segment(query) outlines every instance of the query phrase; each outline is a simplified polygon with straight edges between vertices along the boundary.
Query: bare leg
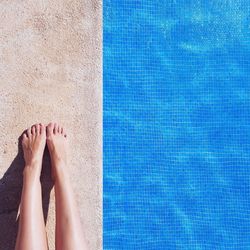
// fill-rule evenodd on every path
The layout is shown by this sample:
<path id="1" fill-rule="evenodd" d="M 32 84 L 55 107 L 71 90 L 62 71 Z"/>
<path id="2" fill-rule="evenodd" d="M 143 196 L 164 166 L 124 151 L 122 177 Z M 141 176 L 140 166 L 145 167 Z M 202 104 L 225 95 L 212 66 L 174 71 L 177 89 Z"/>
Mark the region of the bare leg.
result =
<path id="1" fill-rule="evenodd" d="M 56 249 L 61 250 L 83 250 L 87 249 L 86 243 L 83 237 L 83 230 L 81 225 L 79 213 L 75 199 L 70 181 L 68 170 L 67 160 L 68 148 L 68 141 L 67 136 L 63 128 L 59 125 L 55 123 L 50 123 L 47 127 L 47 143 L 51 158 L 52 169 L 52 173 L 55 184 L 56 212 Z"/>
<path id="2" fill-rule="evenodd" d="M 40 176 L 42 165 L 42 159 L 45 146 L 46 142 L 46 137 L 45 126 L 41 124 L 37 124 L 27 130 L 23 135 L 22 145 L 23 147 L 25 163 L 25 167 L 23 173 L 23 186 L 20 207 L 19 226 L 15 250 L 44 250 L 48 248 L 45 225 L 42 206 L 42 200 L 41 189 Z"/>

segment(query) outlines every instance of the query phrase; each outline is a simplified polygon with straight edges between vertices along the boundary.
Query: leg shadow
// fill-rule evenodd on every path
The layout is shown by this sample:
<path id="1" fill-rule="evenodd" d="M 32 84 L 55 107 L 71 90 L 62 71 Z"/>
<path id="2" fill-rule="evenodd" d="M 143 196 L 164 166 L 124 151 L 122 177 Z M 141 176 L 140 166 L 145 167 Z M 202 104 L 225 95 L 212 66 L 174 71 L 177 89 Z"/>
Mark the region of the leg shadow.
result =
<path id="1" fill-rule="evenodd" d="M 0 180 L 0 250 L 14 250 L 17 235 L 18 227 L 18 218 L 17 218 L 21 195 L 23 182 L 22 182 L 24 163 L 23 154 L 21 144 L 21 135 L 18 140 L 18 153 L 8 169 Z M 48 151 L 46 148 L 44 155 L 43 163 L 43 167 L 41 175 L 41 179 L 43 200 L 43 208 L 45 223 L 47 222 L 48 211 L 49 207 L 50 195 L 51 190 L 53 187 L 53 183 L 51 179 L 50 168 L 50 160 Z"/>

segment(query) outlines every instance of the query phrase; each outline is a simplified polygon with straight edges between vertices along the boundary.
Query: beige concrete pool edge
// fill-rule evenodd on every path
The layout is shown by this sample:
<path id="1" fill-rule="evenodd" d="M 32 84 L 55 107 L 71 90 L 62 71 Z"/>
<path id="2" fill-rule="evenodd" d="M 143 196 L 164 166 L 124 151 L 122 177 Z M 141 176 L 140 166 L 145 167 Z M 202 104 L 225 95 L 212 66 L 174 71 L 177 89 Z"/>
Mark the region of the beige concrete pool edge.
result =
<path id="1" fill-rule="evenodd" d="M 15 219 L 17 211 L 17 204 L 20 198 L 21 184 L 21 165 L 23 161 L 18 148 L 18 138 L 24 129 L 36 122 L 47 123 L 51 121 L 57 121 L 61 123 L 67 128 L 72 147 L 71 176 L 73 186 L 80 209 L 82 223 L 84 227 L 85 236 L 88 240 L 89 249 L 96 250 L 102 249 L 102 2 L 98 0 L 81 1 L 77 0 L 69 1 L 46 1 L 42 0 L 18 1 L 0 1 L 0 106 L 0 135 L 1 139 L 0 148 L 0 249 L 13 249 L 16 227 Z M 49 165 L 47 151 L 45 154 L 44 195 L 45 211 L 48 210 L 47 223 L 47 229 L 50 249 L 54 250 L 54 237 L 55 215 L 54 190 L 50 190 L 50 184 L 47 178 Z"/>

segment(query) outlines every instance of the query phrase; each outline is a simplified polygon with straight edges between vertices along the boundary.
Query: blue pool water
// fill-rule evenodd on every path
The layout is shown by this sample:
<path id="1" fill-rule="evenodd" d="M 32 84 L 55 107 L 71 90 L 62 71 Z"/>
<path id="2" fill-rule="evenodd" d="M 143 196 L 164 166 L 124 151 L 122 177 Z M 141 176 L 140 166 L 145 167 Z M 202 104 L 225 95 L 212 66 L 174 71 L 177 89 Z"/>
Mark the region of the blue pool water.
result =
<path id="1" fill-rule="evenodd" d="M 147 249 L 151 250 L 182 249 L 188 250 L 223 249 L 250 250 L 250 83 L 250 2 L 246 0 L 201 0 L 104 0 L 104 173 L 104 193 L 103 197 L 104 207 L 104 250 Z"/>

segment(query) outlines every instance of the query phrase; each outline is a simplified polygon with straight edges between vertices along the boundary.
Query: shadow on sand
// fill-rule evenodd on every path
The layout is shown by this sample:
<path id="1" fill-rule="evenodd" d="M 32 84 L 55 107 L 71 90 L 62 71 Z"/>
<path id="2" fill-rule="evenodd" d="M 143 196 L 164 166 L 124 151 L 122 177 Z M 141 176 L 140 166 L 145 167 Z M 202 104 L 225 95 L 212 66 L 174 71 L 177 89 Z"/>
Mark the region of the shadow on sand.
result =
<path id="1" fill-rule="evenodd" d="M 21 197 L 22 187 L 22 174 L 24 166 L 24 162 L 22 149 L 21 144 L 21 135 L 18 140 L 18 153 L 8 169 L 3 176 L 0 181 L 0 250 L 14 250 L 18 227 L 18 222 L 17 215 Z M 45 223 L 47 222 L 48 211 L 50 198 L 50 192 L 53 187 L 53 183 L 51 179 L 50 169 L 50 160 L 48 151 L 46 146 L 44 155 L 43 162 L 41 177 L 42 190 L 43 204 L 43 208 Z"/>

